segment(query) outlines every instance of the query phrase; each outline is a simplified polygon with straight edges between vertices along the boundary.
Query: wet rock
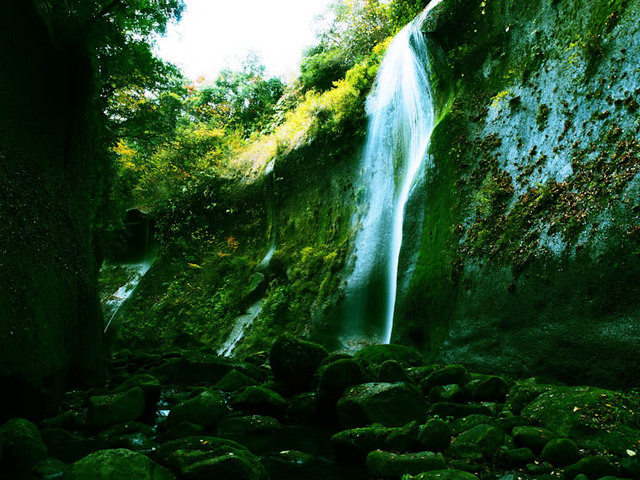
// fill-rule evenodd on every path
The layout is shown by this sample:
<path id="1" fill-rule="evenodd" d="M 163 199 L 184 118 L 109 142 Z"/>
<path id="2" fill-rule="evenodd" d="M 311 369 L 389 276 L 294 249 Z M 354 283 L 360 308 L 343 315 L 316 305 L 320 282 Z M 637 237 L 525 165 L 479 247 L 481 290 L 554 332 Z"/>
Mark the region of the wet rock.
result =
<path id="1" fill-rule="evenodd" d="M 106 395 L 93 396 L 89 398 L 89 403 L 87 413 L 87 428 L 94 430 L 100 430 L 113 425 L 137 419 L 142 416 L 145 410 L 145 405 L 144 394 L 141 388 L 135 387 L 125 392 Z"/>
<path id="2" fill-rule="evenodd" d="M 448 365 L 433 372 L 420 382 L 420 387 L 426 396 L 433 387 L 447 385 L 456 384 L 462 386 L 466 385 L 471 380 L 471 376 L 467 369 L 462 365 Z"/>
<path id="3" fill-rule="evenodd" d="M 295 395 L 290 398 L 285 412 L 285 416 L 288 420 L 290 422 L 301 424 L 311 424 L 325 421 L 325 419 L 319 417 L 315 393 L 303 393 L 301 394 Z"/>
<path id="4" fill-rule="evenodd" d="M 470 386 L 471 396 L 474 401 L 486 401 L 502 403 L 506 402 L 506 396 L 509 389 L 509 385 L 502 377 L 496 376 L 483 376 L 482 378 L 472 381 Z"/>
<path id="5" fill-rule="evenodd" d="M 218 478 L 228 480 L 261 480 L 266 478 L 266 471 L 256 456 L 246 451 L 231 451 L 212 458 L 206 459 L 192 464 L 186 467 L 183 472 L 185 477 L 196 480 L 208 480 Z"/>
<path id="6" fill-rule="evenodd" d="M 459 418 L 474 415 L 478 415 L 493 416 L 493 411 L 487 405 L 479 404 L 462 404 L 447 402 L 439 402 L 432 405 L 429 410 L 429 414 L 443 418 L 451 417 L 454 418 Z"/>
<path id="7" fill-rule="evenodd" d="M 251 386 L 257 384 L 256 380 L 249 376 L 235 369 L 229 372 L 215 384 L 215 389 L 227 392 L 234 392 L 246 386 Z"/>
<path id="8" fill-rule="evenodd" d="M 0 472 L 5 471 L 25 471 L 31 468 L 38 462 L 47 457 L 47 448 L 42 439 L 40 432 L 36 426 L 28 420 L 21 418 L 15 418 L 9 420 L 0 427 L 0 458 L 2 461 L 0 464 Z"/>
<path id="9" fill-rule="evenodd" d="M 50 456 L 54 457 L 65 463 L 72 463 L 82 458 L 95 450 L 99 449 L 95 441 L 88 441 L 84 439 L 79 435 L 60 428 L 46 428 L 41 431 L 42 439 L 47 447 Z"/>
<path id="10" fill-rule="evenodd" d="M 30 472 L 33 478 L 39 480 L 48 480 L 62 478 L 67 468 L 66 464 L 56 458 L 46 458 L 35 465 Z"/>
<path id="11" fill-rule="evenodd" d="M 423 450 L 438 452 L 443 451 L 450 447 L 451 443 L 451 430 L 449 424 L 440 419 L 429 419 L 420 429 L 417 439 Z"/>
<path id="12" fill-rule="evenodd" d="M 500 452 L 500 460 L 502 465 L 509 467 L 520 467 L 525 465 L 535 460 L 535 455 L 529 448 L 523 447 L 521 448 L 511 449 L 505 450 Z"/>
<path id="13" fill-rule="evenodd" d="M 457 436 L 466 431 L 478 425 L 482 425 L 483 424 L 492 426 L 500 429 L 499 423 L 492 417 L 485 415 L 477 414 L 473 414 L 454 420 L 450 425 L 452 435 Z"/>
<path id="14" fill-rule="evenodd" d="M 320 345 L 311 342 L 300 340 L 291 336 L 282 336 L 276 340 L 271 349 L 269 357 L 272 371 L 276 380 L 280 381 L 289 387 L 292 391 L 299 392 L 309 390 L 311 381 L 318 366 L 322 360 L 328 356 L 326 349 Z"/>
<path id="15" fill-rule="evenodd" d="M 428 393 L 428 398 L 431 403 L 445 402 L 454 403 L 462 402 L 464 400 L 465 394 L 462 388 L 456 384 L 452 384 L 450 385 L 436 386 L 432 387 Z"/>
<path id="16" fill-rule="evenodd" d="M 216 454 L 216 452 L 241 450 L 248 451 L 246 447 L 232 440 L 217 437 L 197 435 L 199 436 L 187 437 L 167 442 L 161 445 L 155 453 L 153 458 L 163 465 L 169 465 L 176 469 L 177 464 L 170 459 L 178 457 L 181 455 L 173 455 L 177 452 L 203 452 L 208 455 L 198 457 L 198 461 Z"/>
<path id="17" fill-rule="evenodd" d="M 550 440 L 544 447 L 541 454 L 541 459 L 552 464 L 554 467 L 563 467 L 577 462 L 580 458 L 579 448 L 572 440 L 564 438 Z"/>
<path id="18" fill-rule="evenodd" d="M 512 432 L 512 436 L 516 445 L 529 448 L 536 453 L 540 453 L 546 444 L 551 440 L 558 438 L 558 435 L 554 432 L 546 428 L 531 426 L 522 426 L 520 427 L 515 427 Z"/>
<path id="19" fill-rule="evenodd" d="M 262 415 L 281 417 L 285 409 L 287 404 L 283 397 L 277 393 L 267 388 L 256 386 L 251 386 L 245 388 L 233 398 L 232 403 L 235 409 Z"/>
<path id="20" fill-rule="evenodd" d="M 142 454 L 125 449 L 114 449 L 110 450 L 102 450 L 91 454 L 76 462 L 70 466 L 65 476 L 65 480 L 112 480 L 135 479 L 160 480 L 171 480 L 175 477 L 166 469 L 158 465 Z"/>
<path id="21" fill-rule="evenodd" d="M 218 425 L 218 433 L 222 435 L 245 434 L 249 434 L 272 433 L 282 429 L 280 422 L 274 418 L 260 415 L 249 415 L 251 416 L 231 417 L 227 418 Z"/>
<path id="22" fill-rule="evenodd" d="M 332 478 L 329 471 L 333 467 L 337 467 L 326 460 L 314 456 L 304 452 L 293 450 L 285 450 L 261 460 L 267 470 L 270 478 L 274 479 L 328 479 Z"/>
<path id="23" fill-rule="evenodd" d="M 227 415 L 228 411 L 224 398 L 218 391 L 205 390 L 195 396 L 176 405 L 171 408 L 168 419 L 170 422 L 176 424 L 185 421 L 198 424 L 208 429 L 215 428 L 220 421 Z"/>
<path id="24" fill-rule="evenodd" d="M 160 396 L 161 386 L 158 379 L 148 374 L 138 374 L 131 377 L 113 389 L 113 393 L 123 393 L 135 387 L 139 387 L 143 392 L 146 407 L 145 412 L 146 415 L 153 416 Z"/>
<path id="25" fill-rule="evenodd" d="M 418 435 L 420 431 L 420 425 L 417 421 L 413 421 L 402 427 L 393 429 L 392 433 L 386 438 L 384 450 L 400 453 L 411 452 L 417 452 L 431 449 L 422 448 L 418 440 Z"/>
<path id="26" fill-rule="evenodd" d="M 609 452 L 626 457 L 626 450 L 636 448 L 636 442 L 640 435 L 640 430 L 629 427 L 626 423 L 631 423 L 635 415 L 635 409 L 631 408 L 628 400 L 617 392 L 591 387 L 574 387 L 556 386 L 541 394 L 524 409 L 522 413 L 555 432 L 560 436 L 573 439 L 579 447 Z M 639 402 L 636 397 L 631 402 Z"/>
<path id="27" fill-rule="evenodd" d="M 612 476 L 616 477 L 620 475 L 620 471 L 611 458 L 604 456 L 588 456 L 574 464 L 566 467 L 564 471 L 567 480 L 573 480 L 577 476 L 581 474 L 585 475 L 590 479 L 599 479 L 606 476 Z"/>
<path id="28" fill-rule="evenodd" d="M 421 452 L 405 454 L 395 454 L 391 452 L 377 450 L 368 454 L 366 461 L 366 466 L 369 473 L 375 477 L 399 477 L 406 474 L 414 475 L 431 470 L 440 470 L 446 468 L 446 463 L 441 454 L 430 452 Z"/>
<path id="29" fill-rule="evenodd" d="M 412 383 L 412 381 L 407 373 L 405 369 L 398 361 L 394 360 L 386 360 L 380 367 L 378 375 L 378 378 L 380 382 L 394 383 L 399 382 Z"/>
<path id="30" fill-rule="evenodd" d="M 347 387 L 360 384 L 364 381 L 364 375 L 360 365 L 357 361 L 350 359 L 339 359 L 326 366 L 321 372 L 316 392 L 318 403 L 321 409 L 335 412 L 335 406 Z"/>
<path id="31" fill-rule="evenodd" d="M 422 396 L 418 390 L 403 383 L 390 383 L 374 382 L 351 387 L 347 389 L 337 404 L 338 417 L 341 424 L 347 428 L 359 427 L 374 423 L 378 423 L 391 427 L 403 426 L 412 421 L 422 422 L 425 418 L 426 405 Z"/>
<path id="32" fill-rule="evenodd" d="M 384 448 L 386 439 L 394 430 L 379 425 L 375 426 L 345 430 L 338 433 L 332 436 L 331 441 L 337 461 L 344 463 L 356 463 L 363 462 L 368 454 L 373 451 Z"/>
<path id="33" fill-rule="evenodd" d="M 375 365 L 382 365 L 385 361 L 394 360 L 407 367 L 422 365 L 422 357 L 417 351 L 410 347 L 402 345 L 392 344 L 387 344 L 383 345 L 370 345 L 357 352 L 354 356 L 355 359 Z"/>
<path id="34" fill-rule="evenodd" d="M 435 470 L 427 472 L 422 473 L 413 477 L 413 480 L 477 480 L 478 477 L 468 472 L 462 470 L 450 469 L 444 470 Z"/>
<path id="35" fill-rule="evenodd" d="M 505 439 L 505 435 L 503 431 L 495 427 L 488 425 L 478 425 L 458 436 L 447 452 L 447 453 L 457 458 L 462 458 L 474 460 L 485 459 L 492 459 L 497 456 Z"/>
<path id="36" fill-rule="evenodd" d="M 629 458 L 628 457 L 620 461 L 621 474 L 626 478 L 636 479 L 640 478 L 640 461 L 637 457 Z"/>
<path id="37" fill-rule="evenodd" d="M 170 427 L 166 432 L 157 437 L 157 441 L 161 444 L 170 441 L 182 438 L 203 434 L 206 429 L 201 425 L 186 421 L 183 421 Z"/>
<path id="38" fill-rule="evenodd" d="M 517 415 L 520 414 L 525 407 L 543 393 L 547 392 L 554 388 L 552 384 L 540 383 L 544 381 L 535 377 L 529 379 L 518 381 L 508 390 L 504 409 L 512 412 Z"/>

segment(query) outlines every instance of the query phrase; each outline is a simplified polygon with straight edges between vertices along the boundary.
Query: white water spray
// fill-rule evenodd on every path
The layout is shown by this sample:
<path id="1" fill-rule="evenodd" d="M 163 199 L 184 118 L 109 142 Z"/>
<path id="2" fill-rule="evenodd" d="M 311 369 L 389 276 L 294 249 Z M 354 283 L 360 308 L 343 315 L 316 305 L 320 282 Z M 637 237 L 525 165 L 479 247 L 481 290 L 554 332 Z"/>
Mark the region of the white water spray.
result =
<path id="1" fill-rule="evenodd" d="M 353 348 L 360 343 L 389 343 L 392 332 L 397 285 L 399 257 L 401 249 L 405 206 L 409 198 L 416 173 L 424 161 L 435 121 L 435 109 L 431 79 L 432 73 L 427 41 L 420 28 L 429 11 L 442 0 L 434 0 L 417 18 L 396 35 L 383 59 L 372 93 L 367 100 L 367 111 L 369 118 L 366 145 L 362 163 L 362 180 L 363 188 L 361 204 L 366 206 L 366 211 L 361 212 L 355 242 L 355 259 L 352 273 L 346 288 L 346 328 L 341 339 L 345 346 Z"/>
<path id="2" fill-rule="evenodd" d="M 108 315 L 109 319 L 105 326 L 104 330 L 105 334 L 122 306 L 135 290 L 137 286 L 152 264 L 153 260 L 146 260 L 140 263 L 126 264 L 121 266 L 127 275 L 127 281 L 103 303 L 103 312 L 106 319 Z"/>

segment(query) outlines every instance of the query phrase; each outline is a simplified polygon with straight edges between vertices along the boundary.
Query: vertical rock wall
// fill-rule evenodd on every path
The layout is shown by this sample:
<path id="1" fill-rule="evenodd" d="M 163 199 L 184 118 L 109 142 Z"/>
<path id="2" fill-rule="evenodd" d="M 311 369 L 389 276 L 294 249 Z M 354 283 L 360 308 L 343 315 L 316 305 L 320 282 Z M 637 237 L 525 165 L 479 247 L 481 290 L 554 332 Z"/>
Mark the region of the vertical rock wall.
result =
<path id="1" fill-rule="evenodd" d="M 92 73 L 90 61 L 77 47 L 53 45 L 46 27 L 28 2 L 10 0 L 0 7 L 0 154 L 2 160 L 0 172 L 0 382 L 4 406 L 1 416 L 39 415 L 54 408 L 64 388 L 71 384 L 98 381 L 102 375 L 101 312 L 96 293 L 97 272 L 94 254 L 92 229 L 104 182 L 96 139 L 96 122 L 92 112 Z"/>

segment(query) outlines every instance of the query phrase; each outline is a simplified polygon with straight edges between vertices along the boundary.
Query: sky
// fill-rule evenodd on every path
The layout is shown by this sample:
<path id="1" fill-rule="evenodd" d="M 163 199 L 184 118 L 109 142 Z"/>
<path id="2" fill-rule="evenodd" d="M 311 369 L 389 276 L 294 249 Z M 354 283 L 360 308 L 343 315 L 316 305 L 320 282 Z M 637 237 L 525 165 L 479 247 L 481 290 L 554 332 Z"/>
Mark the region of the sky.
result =
<path id="1" fill-rule="evenodd" d="M 160 57 L 179 66 L 187 78 L 195 81 L 200 75 L 212 82 L 223 67 L 237 68 L 241 59 L 250 51 L 258 52 L 270 75 L 280 76 L 286 81 L 297 71 L 304 48 L 314 43 L 314 17 L 325 12 L 333 0 L 186 0 L 186 8 L 179 23 L 170 25 L 166 36 L 158 39 L 156 50 Z"/>

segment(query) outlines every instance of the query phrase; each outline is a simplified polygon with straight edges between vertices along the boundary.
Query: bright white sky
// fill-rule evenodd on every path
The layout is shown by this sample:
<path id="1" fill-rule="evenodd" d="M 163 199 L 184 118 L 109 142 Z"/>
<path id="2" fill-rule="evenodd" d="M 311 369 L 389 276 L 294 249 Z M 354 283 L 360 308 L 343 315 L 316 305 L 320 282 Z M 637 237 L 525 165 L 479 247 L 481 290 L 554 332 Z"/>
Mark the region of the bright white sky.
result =
<path id="1" fill-rule="evenodd" d="M 169 25 L 167 36 L 157 40 L 157 51 L 160 57 L 177 65 L 189 79 L 194 80 L 203 74 L 208 81 L 213 81 L 221 69 L 227 66 L 237 68 L 241 59 L 250 51 L 257 52 L 271 75 L 277 75 L 286 80 L 297 71 L 303 49 L 315 42 L 314 18 L 326 11 L 332 0 L 186 0 L 186 8 L 178 25 Z"/>

